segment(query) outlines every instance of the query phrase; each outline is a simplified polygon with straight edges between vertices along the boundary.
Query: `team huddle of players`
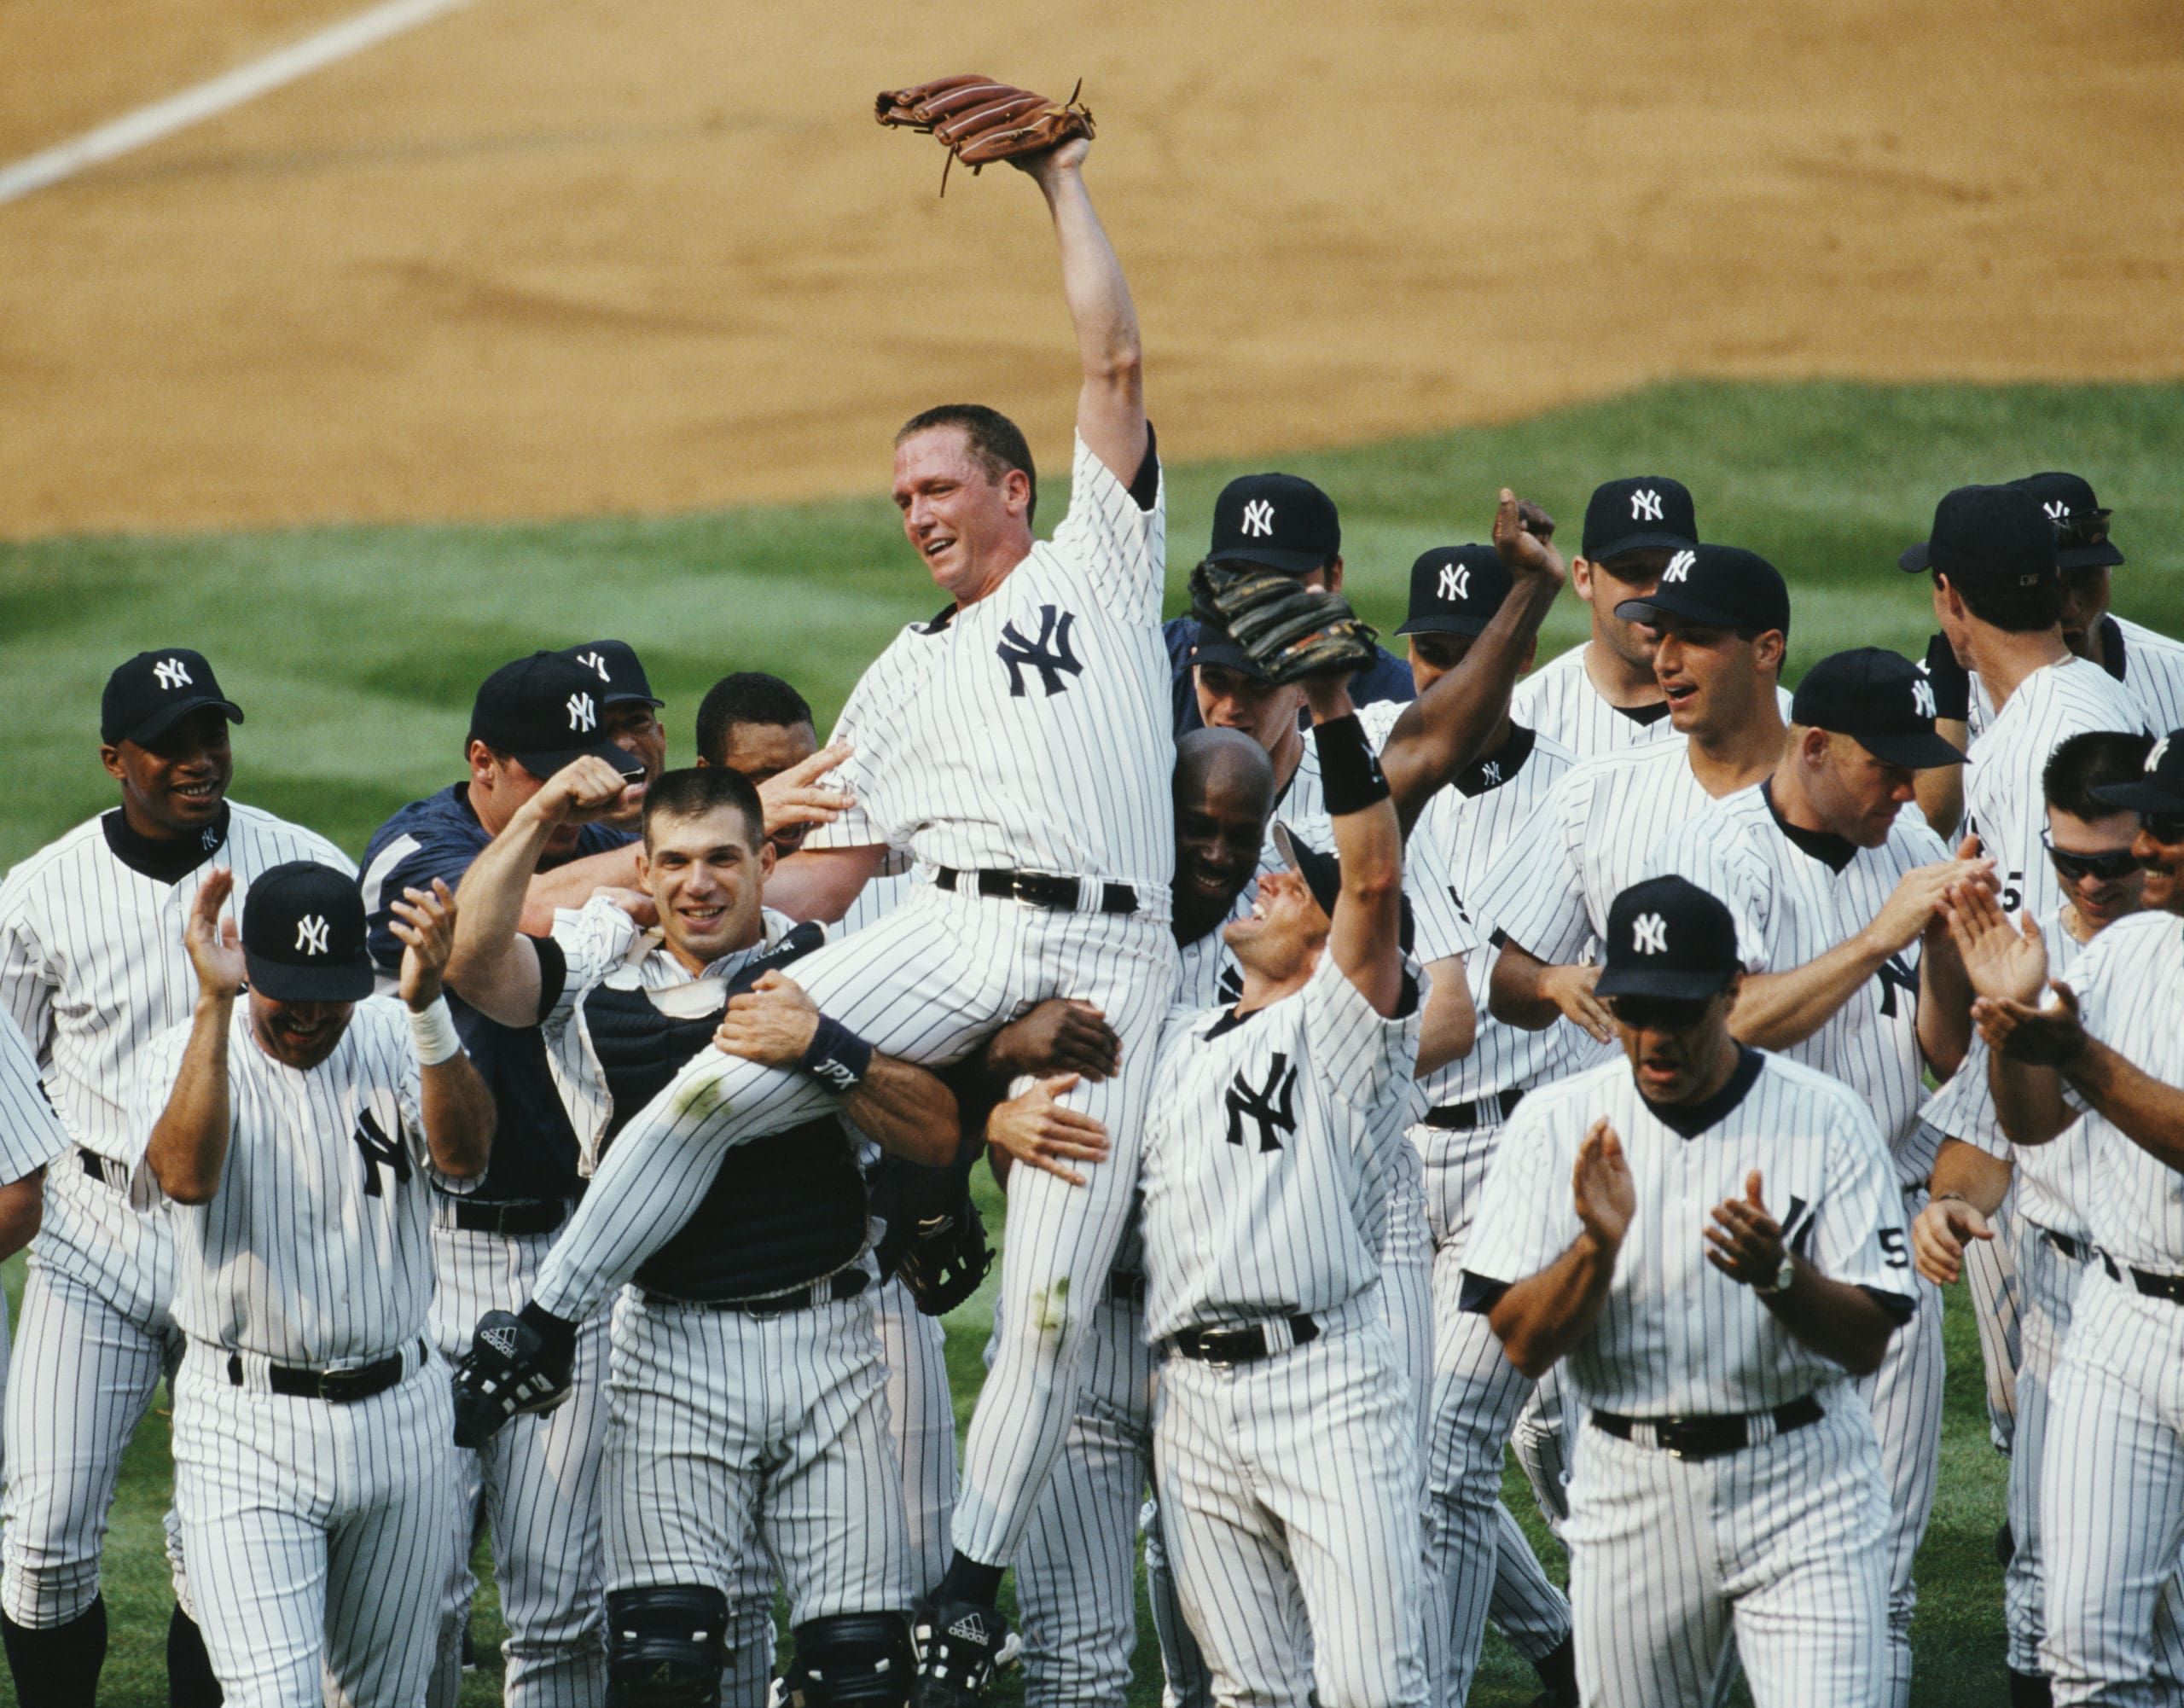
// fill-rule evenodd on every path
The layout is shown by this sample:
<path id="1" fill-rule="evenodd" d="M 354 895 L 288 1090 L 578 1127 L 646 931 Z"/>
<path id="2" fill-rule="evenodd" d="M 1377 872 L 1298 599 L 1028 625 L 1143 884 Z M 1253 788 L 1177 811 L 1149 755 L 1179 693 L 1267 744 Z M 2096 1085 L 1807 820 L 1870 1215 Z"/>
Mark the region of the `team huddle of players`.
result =
<path id="1" fill-rule="evenodd" d="M 542 1708 L 970 1704 L 1014 1653 L 1034 1705 L 1117 1704 L 1130 1685 L 1141 1539 L 1170 1702 L 1364 1708 L 1466 1700 L 1490 1618 L 1537 1668 L 1547 1703 L 1716 1703 L 1741 1671 L 1759 1704 L 1907 1704 L 1914 1560 L 1939 1478 L 1942 1282 L 1973 1283 L 1995 1445 L 2011 1455 L 2007 1594 L 2013 1702 L 2174 1702 L 2184 1688 L 2175 1580 L 2184 1508 L 2184 647 L 2110 613 L 2109 513 L 2065 473 L 1952 491 L 1902 567 L 1929 576 L 1940 631 L 1922 663 L 1859 647 L 1779 685 L 1792 611 L 1774 566 L 1703 537 L 1687 488 L 1660 475 L 1601 484 L 1566 567 L 1548 517 L 1504 490 L 1488 543 L 1430 550 L 1412 568 L 1404 660 L 1291 678 L 1264 638 L 1162 614 L 1165 508 L 1129 289 L 1083 188 L 1082 141 L 1025 163 L 1051 213 L 1083 369 L 1067 513 L 1045 541 L 1023 436 L 988 409 L 934 409 L 897 435 L 894 491 L 907 537 L 948 601 L 866 670 L 826 747 L 789 683 L 732 674 L 698 708 L 695 766 L 670 770 L 659 701 L 630 646 L 601 639 L 508 662 L 478 688 L 457 781 L 390 817 L 355 863 L 318 835 L 229 799 L 238 708 L 195 650 L 145 651 L 113 672 L 99 735 L 121 804 L 16 865 L 0 893 L 0 1243 L 31 1254 L 6 1406 L 0 1635 L 26 1708 L 87 1708 L 107 1646 L 99 1557 L 125 1447 L 164 1374 L 173 1392 L 173 1700 L 450 1706 L 460 1692 L 475 1537 L 491 1533 L 511 1702 Z M 1206 556 L 1340 590 L 1339 516 L 1310 482 L 1268 473 L 1221 494 Z M 1009 1203 L 988 1368 L 961 1460 L 938 1316 L 980 1273 L 967 1171 L 987 1156 Z M 1565 1601 L 1499 1499 L 1512 1443 L 1571 1562 Z M 1566 584 L 1591 610 L 1585 642 L 1533 670 L 1538 625 Z M 774 1681 L 775 1593 L 787 1595 L 793 1659 Z"/>

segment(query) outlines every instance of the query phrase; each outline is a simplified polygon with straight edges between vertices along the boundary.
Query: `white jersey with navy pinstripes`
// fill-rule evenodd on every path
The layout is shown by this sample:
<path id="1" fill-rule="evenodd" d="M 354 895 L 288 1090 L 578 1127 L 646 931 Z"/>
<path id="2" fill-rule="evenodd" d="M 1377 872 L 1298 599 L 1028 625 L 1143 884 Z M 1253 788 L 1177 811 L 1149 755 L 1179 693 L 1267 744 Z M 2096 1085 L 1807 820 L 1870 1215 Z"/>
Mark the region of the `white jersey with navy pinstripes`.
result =
<path id="1" fill-rule="evenodd" d="M 2158 735 L 2184 727 L 2184 643 L 2129 619 L 2111 614 L 2103 626 L 2111 672 L 2140 706 L 2147 729 Z M 1976 740 L 1995 719 L 1992 701 L 1982 679 L 1972 676 L 1967 730 Z"/>
<path id="2" fill-rule="evenodd" d="M 1705 1235 L 1716 1205 L 1745 1195 L 1749 1171 L 1761 1171 L 1764 1200 L 1797 1251 L 1829 1277 L 1900 1299 L 1907 1315 L 1914 1297 L 1900 1189 L 1871 1115 L 1850 1089 L 1809 1067 L 1749 1050 L 1721 1101 L 1745 1086 L 1733 1105 L 1688 1139 L 1655 1114 L 1621 1059 L 1531 1094 L 1504 1130 L 1464 1257 L 1467 1291 L 1524 1281 L 1556 1263 L 1581 1230 L 1570 1187 L 1579 1146 L 1594 1121 L 1605 1116 L 1619 1137 L 1635 1192 L 1635 1207 L 1597 1324 L 1571 1348 L 1565 1367 L 1583 1403 L 1640 1418 L 1764 1411 L 1843 1380 L 1843 1370 L 1794 1337 L 1755 1293 L 1707 1262 Z"/>
<path id="3" fill-rule="evenodd" d="M 1682 875 L 1725 903 L 1736 923 L 1740 954 L 1748 973 L 1780 973 L 1800 968 L 1852 938 L 1872 922 L 1908 872 L 1948 859 L 1946 845 L 1910 809 L 1899 813 L 1880 847 L 1863 849 L 1836 837 L 1811 838 L 1811 851 L 1792 839 L 1773 810 L 1770 785 L 1763 783 L 1723 798 L 1670 834 L 1653 851 L 1648 873 Z M 1804 1039 L 1780 1053 L 1841 1080 L 1866 1099 L 1906 1185 L 1924 1181 L 1931 1172 L 1937 1137 L 1918 1120 L 1925 1065 L 1917 1031 L 1920 945 L 1915 939 Z"/>
<path id="4" fill-rule="evenodd" d="M 36 1061 L 20 1030 L 5 1014 L 0 1014 L 0 1185 L 10 1184 L 47 1165 L 67 1147 L 67 1135 L 47 1101 L 40 1083 Z"/>
<path id="5" fill-rule="evenodd" d="M 183 941 L 200 882 L 215 867 L 232 868 L 235 885 L 229 910 L 238 921 L 250 884 L 261 871 L 291 860 L 312 859 L 354 874 L 354 863 L 322 836 L 247 805 L 229 802 L 227 833 L 198 867 L 171 883 L 148 876 L 124 863 L 109 845 L 100 818 L 90 819 L 18 864 L 0 885 L 0 1001 L 31 1043 L 55 1106 L 74 1142 L 131 1166 L 140 1158 L 145 1135 L 136 1128 L 133 1102 L 133 1056 L 151 1037 L 190 1017 L 199 985 Z"/>
<path id="6" fill-rule="evenodd" d="M 1420 1000 L 1394 1019 L 1379 1014 L 1325 951 L 1303 989 L 1246 1015 L 1218 1008 L 1172 1021 L 1164 1041 L 1144 1141 L 1142 1184 L 1148 1336 L 1157 1341 L 1185 1328 L 1332 1310 L 1376 1281 L 1391 1181 L 1399 1159 L 1418 1039 Z"/>
<path id="7" fill-rule="evenodd" d="M 1995 861 L 2004 909 L 2013 914 L 2024 907 L 2042 915 L 2055 904 L 2059 894 L 2042 843 L 2047 823 L 2042 774 L 2055 747 L 2071 735 L 2094 731 L 2141 732 L 2146 726 L 2146 714 L 2129 689 L 2097 665 L 2073 655 L 2028 673 L 1991 723 L 1970 746 L 1964 783 L 1966 832 L 1979 835 L 1983 853 Z"/>
<path id="8" fill-rule="evenodd" d="M 174 1206 L 180 1273 L 173 1316 L 191 1339 L 287 1363 L 325 1368 L 374 1361 L 422 1338 L 433 1286 L 429 1206 L 433 1189 L 462 1191 L 469 1182 L 443 1176 L 431 1162 L 421 1111 L 421 1080 L 405 1008 L 397 998 L 371 997 L 356 1005 L 347 1029 L 323 1063 L 303 1072 L 275 1060 L 255 1042 L 247 1001 L 235 1003 L 227 1041 L 230 1127 L 226 1158 L 216 1192 L 207 1203 Z M 183 1024 L 153 1040 L 140 1058 L 139 1113 L 148 1132 L 168 1102 L 192 1031 Z"/>
<path id="9" fill-rule="evenodd" d="M 1987 1045 L 1975 1031 L 1962 1066 L 1922 1110 L 1922 1119 L 1941 1135 L 1959 1139 L 2013 1165 L 2016 1213 L 2041 1228 L 2079 1241 L 2089 1237 L 2088 1210 L 2094 1186 L 2095 1162 L 2091 1137 L 2082 1118 L 2046 1145 L 2013 1147 L 2001 1130 L 1992 1094 Z M 2049 977 L 2077 983 L 2077 967 L 2092 945 L 2080 943 L 2064 922 L 2065 909 L 2057 909 L 2038 921 L 2048 954 Z"/>
<path id="10" fill-rule="evenodd" d="M 1223 934 L 1227 925 L 1250 916 L 1252 893 L 1248 887 L 1236 900 L 1222 922 L 1203 936 L 1179 947 L 1181 971 L 1173 1008 L 1193 1013 L 1211 1008 L 1233 1005 L 1242 997 L 1241 970 L 1228 950 Z"/>
<path id="11" fill-rule="evenodd" d="M 1674 828 L 1705 810 L 1714 800 L 1691 769 L 1687 741 L 1680 738 L 1586 761 L 1573 766 L 1554 784 L 1543 803 L 1502 846 L 1472 904 L 1473 912 L 1490 921 L 1502 938 L 1548 965 L 1576 964 L 1595 952 L 1614 897 L 1643 875 L 1651 851 Z"/>
<path id="12" fill-rule="evenodd" d="M 889 845 L 931 866 L 1025 870 L 1124 881 L 1163 898 L 1173 865 L 1170 670 L 1159 621 L 1165 565 L 1164 501 L 1141 510 L 1125 483 L 1077 439 L 1069 509 L 1051 543 L 1038 543 L 986 598 L 905 629 L 857 682 L 830 739 L 855 747 L 830 781 L 856 793 L 857 805 L 806 838 L 809 849 Z"/>
<path id="13" fill-rule="evenodd" d="M 1589 641 L 1571 648 L 1521 678 L 1513 690 L 1510 710 L 1513 720 L 1560 744 L 1581 760 L 1666 741 L 1676 735 L 1664 701 L 1636 709 L 1638 716 L 1610 704 L 1594 684 L 1583 665 Z M 1792 696 L 1778 688 L 1777 700 L 1786 724 Z"/>
<path id="14" fill-rule="evenodd" d="M 2184 1086 L 2184 921 L 2164 911 L 2129 915 L 2106 928 L 2079 959 L 2072 984 L 2086 1031 L 2169 1087 Z M 2121 1264 L 2166 1273 L 2184 1272 L 2184 1173 L 2158 1159 L 2128 1138 L 2098 1111 L 2088 1111 L 2084 1120 L 2096 1165 L 2089 1217 L 2093 1243 Z M 2074 1109 L 2087 1110 L 2086 1103 L 2065 1080 L 2064 1100 Z"/>

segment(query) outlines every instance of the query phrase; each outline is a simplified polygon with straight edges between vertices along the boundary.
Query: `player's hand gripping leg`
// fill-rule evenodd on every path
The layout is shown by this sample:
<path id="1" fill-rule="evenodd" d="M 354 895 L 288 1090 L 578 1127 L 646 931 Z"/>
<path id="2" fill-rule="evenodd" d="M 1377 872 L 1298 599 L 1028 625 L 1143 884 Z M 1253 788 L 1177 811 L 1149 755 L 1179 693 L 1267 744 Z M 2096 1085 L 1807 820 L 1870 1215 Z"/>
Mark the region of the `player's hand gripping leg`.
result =
<path id="1" fill-rule="evenodd" d="M 572 1386 L 574 1328 L 528 1304 L 521 1315 L 491 1310 L 479 1321 L 470 1351 L 454 1373 L 455 1444 L 459 1447 L 475 1450 L 517 1415 L 551 1412 L 568 1399 Z"/>

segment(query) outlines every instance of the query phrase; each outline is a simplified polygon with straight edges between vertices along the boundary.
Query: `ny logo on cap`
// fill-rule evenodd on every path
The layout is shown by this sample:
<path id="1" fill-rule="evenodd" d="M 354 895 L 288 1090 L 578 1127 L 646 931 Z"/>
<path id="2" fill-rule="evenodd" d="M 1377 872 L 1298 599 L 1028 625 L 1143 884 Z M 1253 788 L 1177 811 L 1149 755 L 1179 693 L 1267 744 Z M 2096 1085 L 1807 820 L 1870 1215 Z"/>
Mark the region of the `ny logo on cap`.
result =
<path id="1" fill-rule="evenodd" d="M 1450 564 L 1443 566 L 1439 573 L 1438 598 L 1448 601 L 1465 601 L 1468 600 L 1469 566 Z"/>
<path id="2" fill-rule="evenodd" d="M 593 702 L 589 694 L 578 693 L 571 695 L 566 702 L 570 730 L 578 733 L 590 732 L 595 727 L 596 718 Z"/>
<path id="3" fill-rule="evenodd" d="M 1658 491 L 1653 488 L 1634 491 L 1631 496 L 1631 515 L 1633 520 L 1660 521 L 1664 520 L 1662 501 Z"/>
<path id="4" fill-rule="evenodd" d="M 1667 947 L 1665 920 L 1657 913 L 1641 915 L 1633 921 L 1634 947 L 1637 952 L 1651 955 L 1665 954 Z"/>
<path id="5" fill-rule="evenodd" d="M 1681 550 L 1674 555 L 1664 571 L 1661 579 L 1664 584 L 1687 582 L 1689 573 L 1695 562 L 1695 553 L 1689 550 Z"/>
<path id="6" fill-rule="evenodd" d="M 155 664 L 153 671 L 160 688 L 170 690 L 184 685 L 195 685 L 184 661 L 177 658 L 171 658 Z"/>
<path id="7" fill-rule="evenodd" d="M 322 915 L 310 915 L 299 919 L 295 948 L 312 956 L 328 952 L 328 924 Z"/>
<path id="8" fill-rule="evenodd" d="M 2052 521 L 2060 521 L 2067 519 L 2071 514 L 2068 504 L 2061 501 L 2050 501 L 2043 503 L 2043 509 Z"/>
<path id="9" fill-rule="evenodd" d="M 1931 718 L 1937 716 L 1936 697 L 1930 682 L 1918 679 L 1912 685 L 1914 715 L 1923 718 Z"/>
<path id="10" fill-rule="evenodd" d="M 611 683 L 611 676 L 603 656 L 595 649 L 579 656 L 575 661 L 595 671 L 602 683 Z"/>
<path id="11" fill-rule="evenodd" d="M 2145 763 L 2145 770 L 2148 774 L 2158 770 L 2168 750 L 2169 744 L 2169 737 L 2165 735 L 2158 741 L 2150 751 Z"/>
<path id="12" fill-rule="evenodd" d="M 1243 534 L 1252 537 L 1268 537 L 1273 532 L 1273 507 L 1270 500 L 1255 500 L 1246 503 L 1241 526 Z"/>

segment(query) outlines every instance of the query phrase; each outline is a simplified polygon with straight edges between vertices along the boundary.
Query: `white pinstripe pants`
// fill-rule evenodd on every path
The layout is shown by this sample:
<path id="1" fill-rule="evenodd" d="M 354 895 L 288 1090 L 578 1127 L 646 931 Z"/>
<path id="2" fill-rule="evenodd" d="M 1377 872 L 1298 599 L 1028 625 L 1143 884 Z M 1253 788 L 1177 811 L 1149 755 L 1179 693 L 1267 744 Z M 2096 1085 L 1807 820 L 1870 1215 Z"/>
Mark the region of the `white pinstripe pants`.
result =
<path id="1" fill-rule="evenodd" d="M 198 1623 L 231 1708 L 415 1708 L 426 1688 L 437 1647 L 437 1618 L 456 1507 L 449 1368 L 436 1355 L 381 1394 L 345 1406 L 229 1385 L 224 1351 L 194 1345 L 176 1380 L 173 1440 L 184 1550 L 192 1566 Z"/>
<path id="2" fill-rule="evenodd" d="M 1887 1494 L 1872 1422 L 1854 1388 L 1839 1383 L 1816 1396 L 1827 1413 L 1821 1421 L 1714 1459 L 1695 1462 L 1605 1435 L 1588 1424 L 1571 1490 L 1571 1592 L 1578 1688 L 1589 1708 L 1682 1708 L 1715 1698 L 1740 1653 L 1757 1708 L 1876 1708 L 1887 1699 Z"/>
<path id="3" fill-rule="evenodd" d="M 1163 1519 L 1184 1613 L 1204 1647 L 1218 1702 L 1284 1708 L 1402 1708 L 1428 1699 L 1414 1418 L 1375 1287 L 1322 1317 L 1318 1339 L 1250 1364 L 1228 1368 L 1173 1357 L 1163 1365 L 1156 1406 L 1155 1449 Z"/>
<path id="4" fill-rule="evenodd" d="M 897 1279 L 880 1288 L 875 1302 L 876 1327 L 887 1372 L 886 1397 L 892 1429 L 902 1468 L 909 1540 L 915 1582 L 921 1596 L 934 1588 L 947 1567 L 951 1549 L 950 1529 L 959 1479 L 954 1404 L 946 1357 L 945 1332 L 940 1319 L 920 1314 L 909 1290 Z"/>

